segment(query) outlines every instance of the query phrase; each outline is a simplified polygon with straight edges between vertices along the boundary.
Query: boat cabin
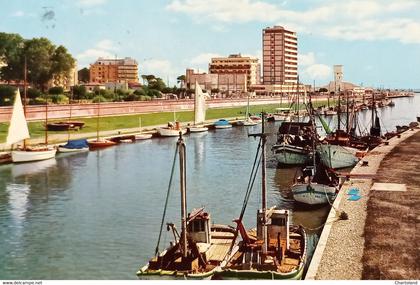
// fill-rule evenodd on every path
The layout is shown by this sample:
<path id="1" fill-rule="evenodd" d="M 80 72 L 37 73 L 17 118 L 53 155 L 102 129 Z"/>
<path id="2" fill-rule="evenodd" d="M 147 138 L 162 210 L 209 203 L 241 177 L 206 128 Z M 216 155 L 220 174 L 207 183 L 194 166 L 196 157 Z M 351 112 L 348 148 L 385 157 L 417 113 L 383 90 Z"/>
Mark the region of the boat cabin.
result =
<path id="1" fill-rule="evenodd" d="M 289 211 L 284 209 L 277 209 L 273 208 L 266 211 L 267 215 L 267 224 L 268 240 L 285 240 L 286 244 L 286 249 L 288 250 L 290 245 L 289 236 Z M 261 209 L 257 212 L 257 238 L 261 241 L 263 238 L 263 224 L 262 226 L 263 217 Z"/>
<path id="2" fill-rule="evenodd" d="M 211 231 L 210 214 L 206 212 L 202 209 L 197 209 L 199 210 L 194 210 L 188 215 L 187 226 L 188 238 L 192 240 L 193 242 L 198 243 L 204 243 L 211 244 Z"/>

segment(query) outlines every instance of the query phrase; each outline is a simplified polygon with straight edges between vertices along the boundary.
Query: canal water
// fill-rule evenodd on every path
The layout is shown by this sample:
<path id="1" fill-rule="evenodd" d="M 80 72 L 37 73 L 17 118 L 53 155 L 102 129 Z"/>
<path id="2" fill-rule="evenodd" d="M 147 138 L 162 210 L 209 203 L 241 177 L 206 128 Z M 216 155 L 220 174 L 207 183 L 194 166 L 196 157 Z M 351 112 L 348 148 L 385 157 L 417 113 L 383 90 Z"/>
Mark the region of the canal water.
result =
<path id="1" fill-rule="evenodd" d="M 0 166 L 0 279 L 135 279 L 137 270 L 154 254 L 177 138 L 160 138 L 129 144 L 124 144 L 103 150 L 71 155 L 58 155 L 55 159 L 33 163 Z M 247 137 L 248 133 L 260 131 L 260 126 L 247 128 L 240 127 L 184 136 L 187 147 L 187 197 L 189 210 L 204 206 L 211 215 L 212 222 L 228 224 L 239 215 L 258 143 L 254 138 Z M 267 178 L 268 192 L 268 204 L 292 210 L 292 222 L 308 228 L 310 251 L 314 249 L 320 232 L 319 228 L 325 220 L 329 207 L 322 207 L 315 210 L 296 209 L 291 198 L 290 188 L 297 169 L 278 169 L 267 146 L 268 160 Z M 420 115 L 420 95 L 413 98 L 395 99 L 396 107 L 380 109 L 379 114 L 387 130 L 392 130 L 396 124 L 407 124 Z M 261 202 L 261 181 L 259 175 L 250 198 L 244 220 L 246 227 L 254 227 L 256 223 L 256 212 Z M 179 228 L 180 200 L 178 173 L 176 168 L 167 214 L 167 221 L 173 221 Z M 166 247 L 171 239 L 171 233 L 164 231 L 160 249 Z M 267 131 L 275 134 L 279 124 L 267 123 Z M 269 138 L 269 146 L 276 139 L 274 135 Z M 371 119 L 366 111 L 365 123 Z"/>

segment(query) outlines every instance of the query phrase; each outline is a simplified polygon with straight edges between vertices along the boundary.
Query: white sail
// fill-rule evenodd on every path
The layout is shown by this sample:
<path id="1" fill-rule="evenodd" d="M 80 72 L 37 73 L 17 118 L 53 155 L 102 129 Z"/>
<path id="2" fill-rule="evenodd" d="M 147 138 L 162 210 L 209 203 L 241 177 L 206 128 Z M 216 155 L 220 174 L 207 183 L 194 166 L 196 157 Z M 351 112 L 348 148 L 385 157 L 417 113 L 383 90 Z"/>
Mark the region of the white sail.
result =
<path id="1" fill-rule="evenodd" d="M 11 145 L 21 141 L 30 137 L 28 128 L 25 116 L 20 94 L 19 89 L 17 89 L 15 98 L 11 120 L 10 122 L 6 144 Z"/>
<path id="2" fill-rule="evenodd" d="M 195 88 L 195 96 L 194 113 L 195 115 L 194 120 L 194 124 L 197 125 L 203 124 L 205 120 L 206 107 L 205 104 L 205 95 L 202 90 L 199 84 L 196 81 Z"/>

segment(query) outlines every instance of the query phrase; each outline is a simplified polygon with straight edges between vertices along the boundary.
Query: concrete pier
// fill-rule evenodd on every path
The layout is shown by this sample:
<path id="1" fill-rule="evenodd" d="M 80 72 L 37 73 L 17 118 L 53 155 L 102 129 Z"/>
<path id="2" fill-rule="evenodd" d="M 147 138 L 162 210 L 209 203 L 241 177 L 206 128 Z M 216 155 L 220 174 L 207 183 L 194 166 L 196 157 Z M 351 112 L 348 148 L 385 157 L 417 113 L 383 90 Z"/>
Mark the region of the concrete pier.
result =
<path id="1" fill-rule="evenodd" d="M 398 145 L 409 138 L 415 135 L 415 140 L 420 141 L 420 129 L 404 131 L 400 136 L 390 139 L 388 145 L 382 144 L 370 152 L 354 168 L 351 172 L 352 175 L 361 175 L 357 178 L 352 178 L 345 182 L 333 204 L 306 275 L 306 280 L 360 280 L 368 277 L 363 274 L 364 270 L 364 264 L 362 261 L 365 249 L 365 230 L 366 218 L 368 213 L 367 208 L 368 202 L 371 195 L 370 191 L 373 181 L 377 181 L 379 175 L 377 176 L 378 170 L 385 157 Z M 356 188 L 359 190 L 361 197 L 359 201 L 349 201 L 347 194 L 350 188 Z M 348 216 L 347 220 L 340 219 L 339 216 L 344 211 Z M 412 157 L 400 157 L 401 163 L 408 160 Z M 391 175 L 387 177 L 391 177 L 389 182 L 395 182 Z M 389 169 L 390 173 L 396 169 Z M 387 278 L 390 279 L 400 279 L 398 278 Z"/>

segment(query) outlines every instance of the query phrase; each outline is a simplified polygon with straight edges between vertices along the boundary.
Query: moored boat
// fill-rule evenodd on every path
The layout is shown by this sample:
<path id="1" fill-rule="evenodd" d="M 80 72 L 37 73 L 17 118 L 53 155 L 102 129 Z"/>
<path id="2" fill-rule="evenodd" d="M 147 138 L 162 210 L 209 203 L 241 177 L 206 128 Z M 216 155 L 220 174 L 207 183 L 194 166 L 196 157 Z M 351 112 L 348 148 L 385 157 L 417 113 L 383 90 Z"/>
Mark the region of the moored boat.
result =
<path id="1" fill-rule="evenodd" d="M 204 210 L 204 208 L 195 209 L 187 215 L 186 167 L 186 148 L 181 134 L 177 143 L 177 154 L 179 158 L 180 174 L 181 202 L 181 233 L 177 231 L 174 224 L 170 223 L 167 224 L 167 229 L 172 231 L 175 240 L 169 244 L 171 245 L 160 253 L 159 246 L 166 210 L 166 203 L 165 205 L 160 232 L 154 256 L 146 265 L 141 267 L 137 272 L 137 276 L 141 279 L 210 279 L 216 271 L 226 264 L 227 260 L 236 253 L 237 246 L 232 248 L 235 242 L 235 228 L 222 225 L 212 225 L 210 214 Z M 166 200 L 170 196 L 168 191 Z"/>
<path id="2" fill-rule="evenodd" d="M 116 145 L 118 143 L 105 139 L 101 138 L 99 139 L 93 140 L 88 142 L 90 150 L 94 150 L 108 147 Z"/>
<path id="3" fill-rule="evenodd" d="M 360 160 L 356 155 L 358 150 L 354 148 L 337 145 L 325 144 L 319 144 L 317 147 L 317 151 L 319 155 L 321 162 L 326 166 L 330 168 L 336 169 L 350 167 L 354 166 Z"/>
<path id="4" fill-rule="evenodd" d="M 277 144 L 272 147 L 272 151 L 277 161 L 281 165 L 305 165 L 310 160 L 311 156 L 311 152 L 308 148 L 296 146 L 288 144 L 283 143 L 281 144 Z"/>
<path id="5" fill-rule="evenodd" d="M 75 152 L 81 152 L 88 151 L 89 149 L 89 145 L 86 139 L 78 139 L 76 140 L 70 140 L 64 145 L 59 145 L 58 148 L 58 152 L 64 153 Z"/>
<path id="6" fill-rule="evenodd" d="M 188 127 L 188 131 L 192 133 L 204 132 L 208 131 L 208 128 L 204 125 L 206 109 L 205 99 L 205 95 L 197 81 L 195 83 L 195 88 L 194 109 L 194 123 L 193 125 Z"/>
<path id="7" fill-rule="evenodd" d="M 222 129 L 231 128 L 232 126 L 229 121 L 228 121 L 225 119 L 221 119 L 217 121 L 213 124 L 216 129 Z"/>

